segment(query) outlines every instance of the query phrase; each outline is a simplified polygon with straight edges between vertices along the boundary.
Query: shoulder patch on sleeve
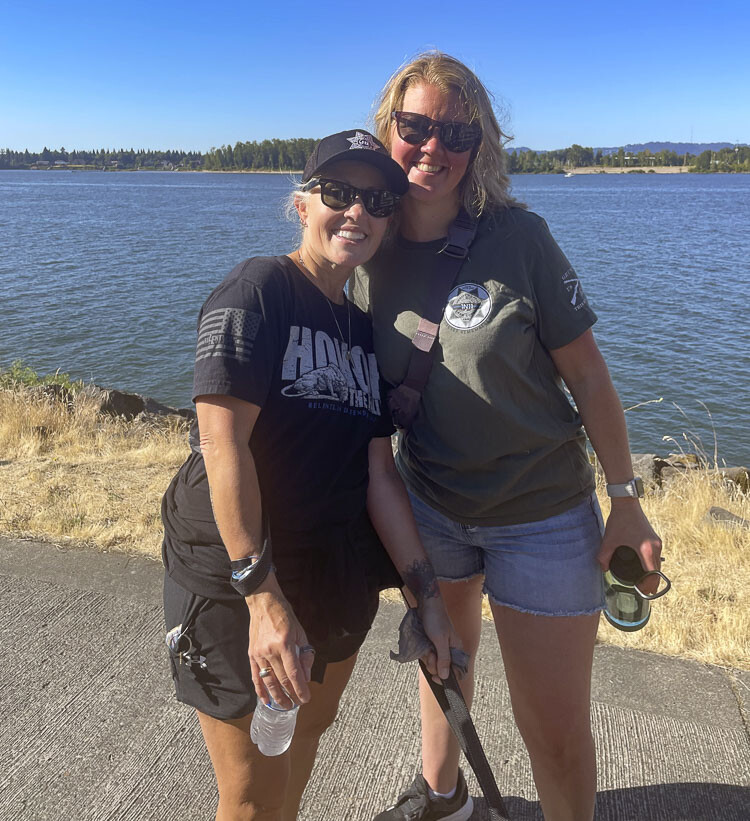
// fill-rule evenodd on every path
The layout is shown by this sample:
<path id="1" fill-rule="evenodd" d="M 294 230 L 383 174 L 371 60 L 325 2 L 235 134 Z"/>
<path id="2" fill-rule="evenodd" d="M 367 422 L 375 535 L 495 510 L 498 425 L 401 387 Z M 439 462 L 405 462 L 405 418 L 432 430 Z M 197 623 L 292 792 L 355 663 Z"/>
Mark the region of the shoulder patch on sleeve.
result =
<path id="1" fill-rule="evenodd" d="M 218 357 L 235 360 L 241 363 L 249 362 L 255 340 L 259 331 L 262 319 L 261 314 L 236 308 L 221 308 L 208 311 L 201 319 L 198 331 L 198 338 L 196 354 L 196 362 L 209 357 Z"/>
<path id="2" fill-rule="evenodd" d="M 571 306 L 577 311 L 581 309 L 587 305 L 587 300 L 582 288 L 580 281 L 576 272 L 572 266 L 562 274 L 562 281 L 568 296 Z"/>

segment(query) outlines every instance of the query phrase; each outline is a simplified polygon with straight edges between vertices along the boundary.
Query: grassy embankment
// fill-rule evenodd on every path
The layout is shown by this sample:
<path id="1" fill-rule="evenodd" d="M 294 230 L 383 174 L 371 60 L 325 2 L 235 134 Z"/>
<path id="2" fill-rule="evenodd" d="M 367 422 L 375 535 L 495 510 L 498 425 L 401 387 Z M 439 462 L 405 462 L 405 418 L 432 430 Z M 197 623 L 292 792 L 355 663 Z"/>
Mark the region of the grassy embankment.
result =
<path id="1" fill-rule="evenodd" d="M 41 394 L 33 388 L 11 382 L 0 373 L 0 532 L 8 536 L 46 540 L 59 545 L 85 545 L 158 557 L 160 546 L 159 498 L 187 452 L 185 423 L 171 418 L 157 423 L 103 418 L 79 396 L 70 408 Z M 603 623 L 599 635 L 600 641 L 750 670 L 750 530 L 708 522 L 705 513 L 714 504 L 750 520 L 750 497 L 722 480 L 716 472 L 707 468 L 688 473 L 644 499 L 644 508 L 665 543 L 665 570 L 673 581 L 673 591 L 655 604 L 651 623 L 641 633 L 623 634 Z M 605 515 L 608 502 L 600 491 Z"/>

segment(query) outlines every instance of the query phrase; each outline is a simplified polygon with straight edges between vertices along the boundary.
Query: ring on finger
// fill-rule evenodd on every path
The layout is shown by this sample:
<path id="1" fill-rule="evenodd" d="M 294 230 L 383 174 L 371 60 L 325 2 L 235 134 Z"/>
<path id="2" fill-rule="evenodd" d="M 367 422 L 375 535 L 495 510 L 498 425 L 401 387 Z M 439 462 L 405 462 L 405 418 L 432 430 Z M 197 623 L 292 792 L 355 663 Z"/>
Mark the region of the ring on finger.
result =
<path id="1" fill-rule="evenodd" d="M 270 667 L 264 667 L 259 670 L 259 674 L 260 678 L 265 678 L 269 676 L 273 673 L 273 669 Z"/>
<path id="2" fill-rule="evenodd" d="M 299 653 L 300 655 L 306 653 L 312 653 L 314 654 L 316 652 L 314 647 L 310 644 L 306 644 L 306 645 L 300 647 L 299 649 Z"/>

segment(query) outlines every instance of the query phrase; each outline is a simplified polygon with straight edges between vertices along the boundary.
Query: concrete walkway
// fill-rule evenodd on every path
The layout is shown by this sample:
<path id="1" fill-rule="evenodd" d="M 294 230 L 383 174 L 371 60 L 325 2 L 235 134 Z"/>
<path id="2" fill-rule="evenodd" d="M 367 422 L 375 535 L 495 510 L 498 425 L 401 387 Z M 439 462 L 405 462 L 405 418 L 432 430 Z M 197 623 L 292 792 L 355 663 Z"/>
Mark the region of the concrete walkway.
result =
<path id="1" fill-rule="evenodd" d="M 15 821 L 124 821 L 213 819 L 216 799 L 212 773 L 194 715 L 172 699 L 161 622 L 161 567 L 152 561 L 0 538 L 0 572 L 4 589 L 0 602 L 0 710 L 0 818 Z M 593 719 L 599 759 L 598 821 L 748 821 L 750 817 L 750 674 L 649 654 L 598 646 L 595 660 Z M 300 816 L 301 821 L 368 821 L 409 783 L 418 768 L 419 742 L 414 665 L 401 666 L 387 660 L 403 608 L 386 602 L 363 650 L 335 726 L 326 734 Z M 513 819 L 540 819 L 528 761 L 510 714 L 509 700 L 492 626 L 488 623 L 479 658 L 474 718 Z M 473 820 L 488 818 L 483 801 L 477 798 Z M 480 794 L 472 775 L 468 780 L 474 797 Z"/>

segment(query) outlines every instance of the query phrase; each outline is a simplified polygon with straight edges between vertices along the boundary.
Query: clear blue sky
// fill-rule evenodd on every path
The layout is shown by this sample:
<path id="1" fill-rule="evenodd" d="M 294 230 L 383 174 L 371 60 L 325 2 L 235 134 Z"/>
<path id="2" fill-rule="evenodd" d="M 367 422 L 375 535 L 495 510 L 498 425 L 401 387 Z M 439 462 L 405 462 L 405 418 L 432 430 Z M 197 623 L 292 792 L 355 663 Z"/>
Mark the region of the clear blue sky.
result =
<path id="1" fill-rule="evenodd" d="M 408 56 L 435 46 L 469 63 L 496 97 L 517 145 L 549 150 L 570 145 L 611 146 L 655 140 L 750 142 L 750 1 L 739 0 L 713 4 L 667 1 L 656 3 L 471 2 L 456 0 L 302 2 L 282 0 L 211 3 L 179 2 L 21 2 L 0 0 L 0 148 L 175 148 L 205 150 L 214 145 L 265 138 L 314 137 L 366 123 L 373 99 L 386 79 Z"/>

